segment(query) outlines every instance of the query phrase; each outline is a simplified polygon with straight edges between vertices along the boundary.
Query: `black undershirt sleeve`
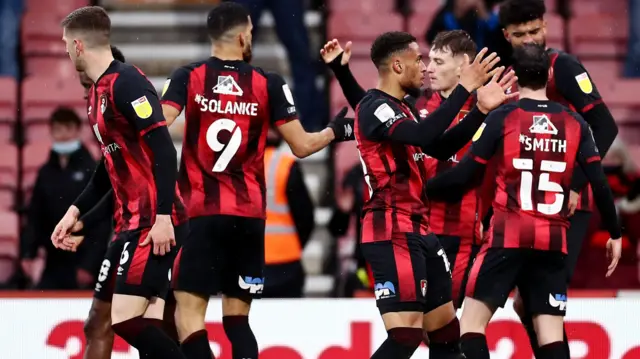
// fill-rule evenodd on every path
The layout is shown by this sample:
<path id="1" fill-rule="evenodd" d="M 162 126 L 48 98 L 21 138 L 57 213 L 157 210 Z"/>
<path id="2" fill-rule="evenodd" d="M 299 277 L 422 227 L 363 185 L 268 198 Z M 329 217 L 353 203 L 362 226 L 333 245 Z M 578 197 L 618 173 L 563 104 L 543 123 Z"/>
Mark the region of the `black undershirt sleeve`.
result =
<path id="1" fill-rule="evenodd" d="M 604 103 L 598 103 L 593 107 L 582 115 L 584 119 L 590 127 L 593 133 L 593 137 L 601 158 L 604 158 L 616 137 L 618 133 L 618 128 L 613 117 Z M 586 185 L 588 181 L 586 175 L 578 165 L 573 174 L 571 188 L 574 192 L 580 192 Z"/>
<path id="2" fill-rule="evenodd" d="M 348 64 L 342 66 L 341 62 L 343 54 L 340 54 L 337 58 L 332 61 L 328 65 L 334 73 L 336 79 L 339 83 L 345 97 L 352 108 L 355 109 L 357 105 L 364 96 L 366 92 L 358 83 L 350 69 Z"/>
<path id="3" fill-rule="evenodd" d="M 454 155 L 468 143 L 487 117 L 475 106 L 460 123 L 449 129 L 431 145 L 421 148 L 425 153 L 441 161 L 446 161 Z"/>
<path id="4" fill-rule="evenodd" d="M 470 94 L 464 87 L 458 85 L 446 101 L 440 107 L 418 123 L 410 120 L 402 121 L 395 126 L 389 134 L 390 138 L 395 141 L 410 145 L 419 146 L 423 148 L 428 148 L 434 144 L 443 134 L 447 130 L 462 108 L 467 100 Z"/>
<path id="5" fill-rule="evenodd" d="M 590 129 L 586 122 L 580 118 L 577 119 L 581 124 L 581 133 L 580 146 L 578 151 L 577 160 L 592 187 L 595 202 L 600 213 L 605 227 L 613 239 L 621 238 L 621 231 L 613 196 L 605 174 L 601 164 L 598 148 L 596 146 Z"/>
<path id="6" fill-rule="evenodd" d="M 74 202 L 73 205 L 79 209 L 81 215 L 86 213 L 99 203 L 106 193 L 110 191 L 112 188 L 109 176 L 105 164 L 104 157 L 98 164 L 94 173 L 88 184 L 83 191 Z"/>

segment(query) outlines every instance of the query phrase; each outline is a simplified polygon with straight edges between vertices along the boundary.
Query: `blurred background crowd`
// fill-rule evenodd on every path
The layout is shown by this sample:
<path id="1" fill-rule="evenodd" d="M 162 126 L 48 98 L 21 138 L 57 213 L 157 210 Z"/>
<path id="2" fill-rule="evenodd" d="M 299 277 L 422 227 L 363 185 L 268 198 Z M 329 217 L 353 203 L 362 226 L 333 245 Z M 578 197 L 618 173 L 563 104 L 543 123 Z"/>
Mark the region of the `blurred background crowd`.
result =
<path id="1" fill-rule="evenodd" d="M 169 73 L 177 66 L 208 57 L 211 49 L 204 29 L 207 11 L 217 0 L 0 0 L 0 288 L 50 290 L 92 289 L 99 272 L 105 248 L 111 237 L 110 217 L 87 234 L 97 239 L 74 254 L 53 249 L 49 239 L 52 229 L 90 178 L 99 150 L 87 122 L 84 93 L 61 40 L 60 20 L 73 9 L 87 5 L 100 5 L 109 10 L 113 25 L 112 41 L 129 61 L 143 70 L 160 92 Z M 406 30 L 418 37 L 425 53 L 438 31 L 460 29 L 468 31 L 477 43 L 499 53 L 507 64 L 510 50 L 497 19 L 497 0 L 237 0 L 250 7 L 255 27 L 253 52 L 255 65 L 282 74 L 292 87 L 302 123 L 309 132 L 323 128 L 330 117 L 348 104 L 318 52 L 328 38 L 354 42 L 350 67 L 363 86 L 375 86 L 376 71 L 368 56 L 371 41 L 383 31 Z M 625 228 L 623 260 L 612 278 L 605 279 L 606 262 L 604 246 L 608 236 L 593 219 L 572 287 L 586 289 L 640 289 L 640 118 L 636 112 L 640 106 L 640 0 L 546 0 L 548 45 L 575 54 L 584 64 L 618 123 L 620 134 L 604 162 Z M 298 162 L 287 162 L 275 155 L 267 156 L 272 174 L 267 176 L 269 189 L 281 193 L 294 218 L 296 234 L 288 238 L 287 263 L 270 263 L 270 243 L 267 235 L 267 276 L 265 292 L 280 297 L 370 296 L 357 249 L 358 217 L 362 202 L 363 176 L 354 143 L 346 143 Z M 183 137 L 180 122 L 171 129 L 175 145 L 180 150 Z M 270 143 L 273 147 L 281 145 L 275 137 Z M 274 270 L 285 264 L 292 270 Z"/>

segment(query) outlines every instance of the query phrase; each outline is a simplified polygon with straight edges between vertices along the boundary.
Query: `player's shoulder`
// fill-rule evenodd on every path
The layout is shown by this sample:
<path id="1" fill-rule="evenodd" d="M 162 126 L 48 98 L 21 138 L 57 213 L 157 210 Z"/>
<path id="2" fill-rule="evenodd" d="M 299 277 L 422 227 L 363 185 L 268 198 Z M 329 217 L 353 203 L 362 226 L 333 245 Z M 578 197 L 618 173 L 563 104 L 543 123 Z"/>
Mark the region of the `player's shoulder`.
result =
<path id="1" fill-rule="evenodd" d="M 206 65 L 208 60 L 201 60 L 199 61 L 191 62 L 191 63 L 183 65 L 179 67 L 174 70 L 174 74 L 178 73 L 187 74 L 191 74 L 193 71 Z"/>
<path id="2" fill-rule="evenodd" d="M 129 86 L 135 84 L 150 85 L 150 82 L 145 74 L 137 67 L 133 65 L 126 63 L 119 63 L 116 71 L 118 74 L 114 84 L 114 89 L 120 88 L 124 85 L 125 86 Z"/>
<path id="3" fill-rule="evenodd" d="M 581 125 L 587 125 L 587 123 L 581 115 L 575 111 L 574 111 L 570 108 L 561 104 L 557 104 L 562 107 L 562 113 L 566 115 L 566 117 L 567 117 L 576 121 Z"/>
<path id="4" fill-rule="evenodd" d="M 359 112 L 369 112 L 374 111 L 380 107 L 383 106 L 391 108 L 392 102 L 390 99 L 379 91 L 374 89 L 369 89 L 365 94 L 358 104 L 357 108 Z"/>
<path id="5" fill-rule="evenodd" d="M 583 66 L 577 57 L 564 51 L 556 49 L 550 48 L 548 52 L 552 59 L 552 63 L 554 68 L 554 70 L 558 68 L 562 69 L 563 67 L 575 65 Z"/>
<path id="6" fill-rule="evenodd" d="M 502 105 L 490 112 L 487 116 L 487 121 L 491 120 L 495 121 L 497 119 L 503 120 L 507 117 L 512 113 L 520 108 L 519 100 L 515 102 L 506 103 Z"/>

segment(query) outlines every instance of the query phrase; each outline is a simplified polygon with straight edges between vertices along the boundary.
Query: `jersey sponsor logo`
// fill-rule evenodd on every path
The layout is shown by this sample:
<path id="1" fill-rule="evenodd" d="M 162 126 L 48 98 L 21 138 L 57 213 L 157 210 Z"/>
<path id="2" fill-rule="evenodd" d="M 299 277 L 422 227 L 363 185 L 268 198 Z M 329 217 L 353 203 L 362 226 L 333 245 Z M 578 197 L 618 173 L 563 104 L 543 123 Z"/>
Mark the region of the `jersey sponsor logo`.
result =
<path id="1" fill-rule="evenodd" d="M 263 290 L 264 286 L 264 278 L 245 276 L 246 277 L 239 276 L 238 284 L 240 288 L 244 290 L 248 290 L 252 294 L 261 294 Z"/>
<path id="2" fill-rule="evenodd" d="M 146 96 L 143 96 L 130 103 L 132 106 L 137 116 L 142 119 L 146 119 L 150 117 L 152 115 L 153 111 L 153 110 Z"/>
<path id="3" fill-rule="evenodd" d="M 243 91 L 232 76 L 228 76 L 218 76 L 218 80 L 217 84 L 212 89 L 213 93 L 228 95 L 243 96 Z"/>
<path id="4" fill-rule="evenodd" d="M 171 81 L 171 79 L 167 79 L 163 87 L 162 93 L 161 96 L 164 96 L 166 93 L 170 85 Z"/>
<path id="5" fill-rule="evenodd" d="M 564 294 L 549 294 L 549 303 L 551 307 L 557 308 L 561 311 L 566 311 L 567 301 L 567 296 Z"/>
<path id="6" fill-rule="evenodd" d="M 584 72 L 574 77 L 576 80 L 582 92 L 586 94 L 591 94 L 593 90 L 593 86 L 590 80 L 589 75 L 585 72 Z"/>
<path id="7" fill-rule="evenodd" d="M 472 138 L 472 142 L 476 142 L 481 137 L 484 130 L 486 126 L 486 123 L 482 123 L 481 125 L 476 132 Z"/>
<path id="8" fill-rule="evenodd" d="M 530 133 L 537 134 L 546 134 L 557 135 L 558 131 L 554 124 L 550 120 L 546 115 L 541 115 L 535 116 L 534 114 L 533 119 L 533 124 L 529 129 Z"/>
<path id="9" fill-rule="evenodd" d="M 420 152 L 413 154 L 413 160 L 416 162 L 422 161 L 426 158 L 430 158 L 429 157 L 427 154 Z"/>
<path id="10" fill-rule="evenodd" d="M 294 105 L 294 99 L 291 91 L 287 83 L 282 86 L 283 92 L 284 94 L 286 99 L 290 105 Z"/>
<path id="11" fill-rule="evenodd" d="M 396 296 L 396 290 L 394 284 L 388 281 L 387 281 L 383 283 L 376 283 L 374 289 L 376 300 L 380 300 L 385 299 L 392 298 Z"/>
<path id="12" fill-rule="evenodd" d="M 200 105 L 200 110 L 203 112 L 208 112 L 226 115 L 258 116 L 258 103 L 253 103 L 230 101 L 222 102 L 224 101 L 209 99 L 199 94 L 195 96 L 195 102 Z"/>

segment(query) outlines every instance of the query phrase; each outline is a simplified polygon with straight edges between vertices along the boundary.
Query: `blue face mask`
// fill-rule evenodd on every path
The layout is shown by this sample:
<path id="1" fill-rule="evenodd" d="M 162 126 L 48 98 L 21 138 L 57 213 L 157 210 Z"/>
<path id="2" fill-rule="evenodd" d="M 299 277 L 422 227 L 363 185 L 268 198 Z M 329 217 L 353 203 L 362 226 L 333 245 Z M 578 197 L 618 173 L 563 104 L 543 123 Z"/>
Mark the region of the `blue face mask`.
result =
<path id="1" fill-rule="evenodd" d="M 72 153 L 78 150 L 81 146 L 81 141 L 79 140 L 70 140 L 72 141 L 60 142 L 54 142 L 52 145 L 52 150 L 60 155 L 67 155 Z"/>

